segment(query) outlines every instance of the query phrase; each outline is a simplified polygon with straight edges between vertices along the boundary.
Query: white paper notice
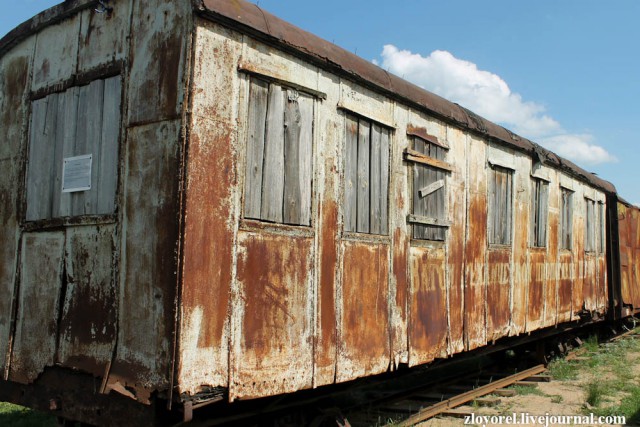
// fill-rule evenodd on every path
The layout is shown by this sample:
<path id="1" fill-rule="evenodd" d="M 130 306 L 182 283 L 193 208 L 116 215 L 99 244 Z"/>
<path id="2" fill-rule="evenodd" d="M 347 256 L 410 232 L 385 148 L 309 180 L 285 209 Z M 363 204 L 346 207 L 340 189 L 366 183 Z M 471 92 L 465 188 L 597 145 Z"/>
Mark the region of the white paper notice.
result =
<path id="1" fill-rule="evenodd" d="M 63 181 L 62 192 L 73 192 L 86 191 L 91 189 L 92 155 L 84 155 L 82 156 L 64 158 L 63 165 Z"/>

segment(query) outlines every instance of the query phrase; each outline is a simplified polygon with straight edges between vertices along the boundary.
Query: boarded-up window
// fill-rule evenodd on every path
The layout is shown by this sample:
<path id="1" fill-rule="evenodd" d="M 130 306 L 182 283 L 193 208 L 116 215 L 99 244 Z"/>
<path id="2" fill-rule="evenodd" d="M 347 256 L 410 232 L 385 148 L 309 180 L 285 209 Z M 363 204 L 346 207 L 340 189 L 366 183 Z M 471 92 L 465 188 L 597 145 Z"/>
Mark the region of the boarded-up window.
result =
<path id="1" fill-rule="evenodd" d="M 596 247 L 595 242 L 596 242 L 595 237 L 596 237 L 595 230 L 596 232 L 595 212 L 595 201 L 587 198 L 585 198 L 586 209 L 585 232 L 585 252 L 595 252 Z"/>
<path id="2" fill-rule="evenodd" d="M 311 224 L 312 152 L 314 105 L 313 97 L 283 86 L 252 77 L 250 83 L 250 88 L 247 129 L 247 160 L 246 165 L 244 218 L 256 219 L 278 223 L 307 226 Z"/>
<path id="3" fill-rule="evenodd" d="M 548 183 L 541 179 L 534 178 L 532 181 L 532 196 L 531 229 L 531 247 L 546 247 L 547 231 L 548 205 Z"/>
<path id="4" fill-rule="evenodd" d="M 561 188 L 561 213 L 560 236 L 560 249 L 568 250 L 572 250 L 572 238 L 573 216 L 573 206 L 572 208 L 573 191 L 565 188 Z"/>
<path id="5" fill-rule="evenodd" d="M 488 214 L 489 228 L 489 244 L 511 245 L 512 213 L 512 179 L 513 171 L 503 167 L 495 165 L 491 165 L 489 176 L 489 210 Z"/>
<path id="6" fill-rule="evenodd" d="M 431 165 L 415 162 L 413 166 L 413 212 L 415 219 L 426 218 L 426 222 L 433 222 L 434 224 L 413 223 L 413 239 L 419 239 L 443 241 L 446 235 L 446 214 L 445 207 L 446 183 L 445 170 Z M 442 147 L 414 136 L 413 141 L 414 150 L 431 158 L 441 161 L 445 160 L 446 149 Z"/>
<path id="7" fill-rule="evenodd" d="M 388 197 L 389 175 L 389 152 L 390 130 L 372 121 L 346 113 L 345 172 L 344 231 L 384 235 L 388 234 Z"/>
<path id="8" fill-rule="evenodd" d="M 602 202 L 598 202 L 598 251 L 600 254 L 604 254 L 605 244 L 605 224 L 604 205 Z"/>
<path id="9" fill-rule="evenodd" d="M 75 216 L 112 214 L 115 210 L 120 122 L 121 78 L 117 76 L 112 78 L 96 80 L 85 86 L 73 87 L 63 92 L 52 94 L 32 102 L 27 178 L 27 208 L 26 219 L 30 221 Z"/>

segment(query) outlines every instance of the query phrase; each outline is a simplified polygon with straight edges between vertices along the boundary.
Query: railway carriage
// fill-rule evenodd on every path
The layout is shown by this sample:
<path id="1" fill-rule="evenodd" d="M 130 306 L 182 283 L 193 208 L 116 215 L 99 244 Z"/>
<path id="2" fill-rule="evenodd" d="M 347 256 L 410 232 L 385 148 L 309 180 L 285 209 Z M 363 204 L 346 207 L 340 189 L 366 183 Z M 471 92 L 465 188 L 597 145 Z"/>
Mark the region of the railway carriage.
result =
<path id="1" fill-rule="evenodd" d="M 220 400 L 233 401 L 294 392 L 427 363 L 489 346 L 501 339 L 629 315 L 640 305 L 635 274 L 638 210 L 618 200 L 614 186 L 540 146 L 269 14 L 245 1 L 111 1 L 70 0 L 32 18 L 0 40 L 0 220 L 0 368 L 0 397 L 90 423 L 149 423 L 158 407 L 187 408 Z"/>

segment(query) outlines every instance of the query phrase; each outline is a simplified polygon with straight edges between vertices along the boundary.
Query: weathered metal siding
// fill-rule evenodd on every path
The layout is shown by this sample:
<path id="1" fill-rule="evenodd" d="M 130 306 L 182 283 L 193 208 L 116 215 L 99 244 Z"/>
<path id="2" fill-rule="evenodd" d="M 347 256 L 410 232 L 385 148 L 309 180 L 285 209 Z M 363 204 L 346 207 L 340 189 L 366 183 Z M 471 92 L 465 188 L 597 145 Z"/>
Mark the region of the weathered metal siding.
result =
<path id="1" fill-rule="evenodd" d="M 640 268 L 640 209 L 618 202 L 617 207 L 619 224 L 620 254 L 621 286 L 621 294 L 624 314 L 630 314 L 636 312 L 640 307 L 640 292 L 638 289 L 638 272 Z"/>
<path id="2" fill-rule="evenodd" d="M 192 394 L 210 387 L 229 387 L 230 400 L 287 392 L 385 372 L 401 363 L 418 364 L 485 345 L 491 341 L 553 325 L 558 321 L 558 275 L 564 270 L 567 285 L 562 310 L 565 321 L 573 318 L 571 285 L 582 256 L 560 258 L 558 250 L 559 177 L 579 188 L 578 181 L 543 166 L 549 185 L 548 241 L 546 248 L 530 249 L 531 176 L 535 171 L 530 156 L 445 123 L 315 66 L 231 29 L 206 21 L 198 21 L 194 42 L 187 173 L 178 380 L 180 392 Z M 315 96 L 311 227 L 291 226 L 243 218 L 247 143 L 250 131 L 247 118 L 251 74 Z M 346 148 L 345 119 L 348 113 L 391 128 L 388 234 L 379 236 L 344 231 L 344 153 Z M 453 171 L 445 175 L 447 220 L 451 221 L 445 243 L 412 239 L 410 226 L 412 169 L 403 159 L 403 151 L 410 146 L 408 126 L 419 127 L 450 147 L 446 159 Z M 506 161 L 513 174 L 510 245 L 488 245 L 488 170 L 491 160 Z M 580 238 L 575 219 L 574 239 Z"/>
<path id="3" fill-rule="evenodd" d="M 11 52 L 0 59 L 0 169 L 4 171 L 0 180 L 0 251 L 0 293 L 4 296 L 0 300 L 0 370 L 4 374 L 10 334 L 12 303 L 15 296 L 14 289 L 17 269 L 19 240 L 19 208 L 21 204 L 18 191 L 16 191 L 16 183 L 21 182 L 23 176 L 22 159 L 21 155 L 24 149 L 24 128 L 29 110 L 25 98 L 29 81 L 31 60 L 36 39 L 32 38 L 16 46 Z"/>
<path id="4" fill-rule="evenodd" d="M 559 224 L 560 220 L 559 207 L 560 200 L 559 187 L 556 185 L 549 185 L 549 193 L 548 232 L 546 255 L 546 286 L 544 294 L 544 321 L 543 326 L 547 327 L 555 325 L 558 321 L 559 297 L 559 265 L 558 261 L 559 249 Z M 551 182 L 558 182 L 558 174 L 549 168 L 547 175 Z"/>
<path id="5" fill-rule="evenodd" d="M 487 279 L 486 264 L 487 232 L 487 196 L 486 151 L 486 146 L 483 141 L 469 136 L 467 144 L 467 198 L 468 202 L 467 215 L 467 226 L 465 240 L 465 291 L 464 300 L 465 322 L 465 350 L 471 350 L 484 345 L 487 341 L 486 336 L 486 287 Z"/>
<path id="6" fill-rule="evenodd" d="M 146 402 L 152 389 L 167 389 L 170 379 L 176 290 L 182 131 L 180 118 L 185 90 L 184 70 L 191 27 L 191 4 L 181 3 L 121 1 L 114 5 L 113 13 L 97 14 L 90 2 L 61 5 L 34 19 L 32 25 L 22 26 L 16 37 L 25 39 L 0 58 L 0 136 L 0 163 L 8 165 L 0 183 L 2 198 L 0 236 L 3 242 L 0 266 L 0 289 L 6 296 L 0 305 L 0 359 L 10 381 L 33 382 L 47 366 L 59 365 L 107 378 L 106 386 Z M 109 134 L 96 134 L 90 139 L 115 138 L 119 143 L 119 154 L 99 152 L 93 156 L 113 156 L 110 162 L 119 173 L 112 186 L 115 197 L 101 214 L 111 210 L 115 201 L 116 214 L 98 217 L 83 215 L 22 225 L 27 205 L 23 185 L 28 148 L 31 97 L 63 101 L 56 93 L 67 91 L 70 99 L 78 94 L 75 87 L 118 74 L 125 84 L 108 85 L 109 95 L 122 99 L 117 111 L 104 112 L 101 118 L 112 121 Z M 52 202 L 55 209 L 60 193 L 56 190 Z M 10 324 L 15 321 L 15 335 L 10 337 Z M 67 116 L 65 126 L 75 126 Z M 45 136 L 53 140 L 63 134 Z M 12 300 L 17 310 L 12 314 Z"/>
<path id="7" fill-rule="evenodd" d="M 446 357 L 447 353 L 448 326 L 447 317 L 448 308 L 447 299 L 447 286 L 445 268 L 445 252 L 444 248 L 433 249 L 417 247 L 411 247 L 411 282 L 409 336 L 409 361 L 411 366 L 429 362 L 438 357 Z"/>
<path id="8" fill-rule="evenodd" d="M 48 232 L 46 233 L 27 233 L 22 236 L 22 251 L 20 282 L 20 293 L 18 300 L 17 322 L 8 380 L 27 383 L 36 379 L 46 366 L 51 366 L 55 361 L 56 346 L 58 333 L 59 307 L 58 303 L 62 286 L 61 282 L 64 259 L 64 232 Z"/>
<path id="9" fill-rule="evenodd" d="M 229 378 L 229 314 L 235 238 L 237 166 L 237 102 L 220 102 L 224 100 L 238 99 L 239 79 L 234 71 L 241 53 L 241 37 L 237 34 L 219 27 L 208 26 L 197 28 L 193 45 L 193 58 L 189 152 L 187 166 L 183 274 L 183 285 L 181 298 L 180 355 L 178 379 L 181 389 L 196 393 L 200 385 L 227 386 Z"/>

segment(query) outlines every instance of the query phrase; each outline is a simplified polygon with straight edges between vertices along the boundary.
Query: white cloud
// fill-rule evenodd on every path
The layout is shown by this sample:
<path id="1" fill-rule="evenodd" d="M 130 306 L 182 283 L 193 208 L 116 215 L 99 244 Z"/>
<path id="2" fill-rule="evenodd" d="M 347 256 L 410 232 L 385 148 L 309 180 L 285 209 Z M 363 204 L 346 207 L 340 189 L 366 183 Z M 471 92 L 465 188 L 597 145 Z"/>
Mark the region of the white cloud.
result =
<path id="1" fill-rule="evenodd" d="M 571 135 L 565 134 L 542 138 L 539 142 L 551 150 L 563 157 L 576 161 L 577 163 L 590 164 L 613 162 L 617 161 L 617 159 L 601 147 L 591 143 L 593 136 L 588 134 L 581 135 L 577 134 Z"/>
<path id="2" fill-rule="evenodd" d="M 589 135 L 568 134 L 556 120 L 546 114 L 544 106 L 533 102 L 523 100 L 520 94 L 512 92 L 506 82 L 499 75 L 479 69 L 474 63 L 456 58 L 448 51 L 436 50 L 426 57 L 406 50 L 401 50 L 392 45 L 385 45 L 381 55 L 382 61 L 379 65 L 393 73 L 441 96 L 465 107 L 490 120 L 504 125 L 519 134 L 537 141 L 561 155 L 579 163 L 594 164 L 615 161 L 614 157 L 603 148 L 592 143 L 593 138 Z"/>

